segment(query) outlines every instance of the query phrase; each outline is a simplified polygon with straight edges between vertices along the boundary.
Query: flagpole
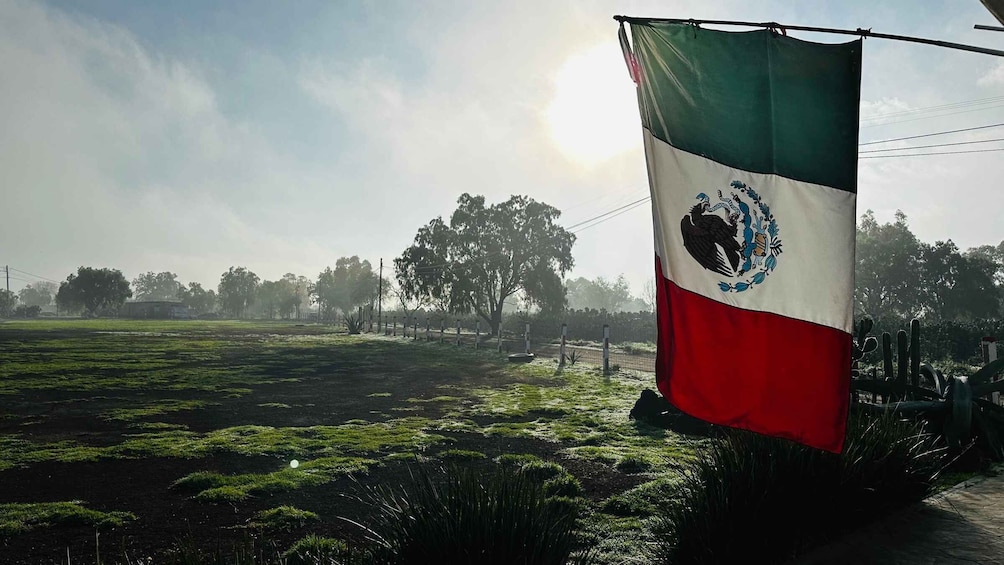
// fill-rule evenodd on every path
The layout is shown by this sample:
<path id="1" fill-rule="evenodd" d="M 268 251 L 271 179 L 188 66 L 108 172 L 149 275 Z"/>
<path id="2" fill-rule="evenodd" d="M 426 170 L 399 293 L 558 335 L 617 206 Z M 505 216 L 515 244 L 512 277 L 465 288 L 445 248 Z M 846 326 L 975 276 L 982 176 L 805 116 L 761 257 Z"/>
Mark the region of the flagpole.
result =
<path id="1" fill-rule="evenodd" d="M 641 24 L 652 23 L 677 23 L 697 25 L 706 24 L 764 28 L 777 30 L 783 33 L 787 30 L 827 33 L 884 39 L 924 44 L 953 49 L 990 55 L 1004 57 L 1004 51 L 963 44 L 923 38 L 871 32 L 871 29 L 863 29 L 859 28 L 855 30 L 781 24 L 774 22 L 748 22 L 725 20 L 704 20 L 669 18 L 645 18 L 616 15 L 612 18 L 621 23 Z"/>

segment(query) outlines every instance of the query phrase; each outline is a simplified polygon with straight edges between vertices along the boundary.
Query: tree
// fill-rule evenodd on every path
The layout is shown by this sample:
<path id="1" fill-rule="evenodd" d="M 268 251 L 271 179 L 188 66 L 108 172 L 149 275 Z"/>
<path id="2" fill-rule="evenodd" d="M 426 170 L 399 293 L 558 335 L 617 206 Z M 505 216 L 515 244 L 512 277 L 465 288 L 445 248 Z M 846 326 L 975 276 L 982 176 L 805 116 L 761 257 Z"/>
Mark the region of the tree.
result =
<path id="1" fill-rule="evenodd" d="M 598 277 L 594 280 L 589 280 L 583 277 L 567 280 L 565 284 L 567 291 L 567 298 L 568 308 L 578 310 L 590 308 L 600 310 L 605 310 L 611 313 L 620 311 L 622 306 L 632 300 L 629 284 L 621 274 L 614 282 L 607 281 L 604 277 Z"/>
<path id="2" fill-rule="evenodd" d="M 215 310 L 217 303 L 217 297 L 214 290 L 205 290 L 200 283 L 194 282 L 190 282 L 186 289 L 183 285 L 177 292 L 176 297 L 185 306 L 195 314 L 203 314 L 211 312 Z"/>
<path id="3" fill-rule="evenodd" d="M 857 313 L 877 318 L 896 316 L 907 318 L 918 316 L 923 308 L 923 297 L 918 290 L 920 284 L 921 246 L 915 235 L 910 231 L 905 214 L 900 211 L 896 212 L 894 223 L 878 224 L 872 211 L 868 210 L 862 217 L 856 236 L 855 297 Z"/>
<path id="4" fill-rule="evenodd" d="M 571 251 L 576 236 L 554 223 L 561 211 L 525 196 L 513 196 L 507 201 L 486 207 L 484 196 L 472 196 L 466 193 L 461 196 L 448 225 L 439 216 L 419 230 L 412 245 L 395 260 L 396 277 L 401 290 L 410 298 L 422 297 L 432 301 L 444 301 L 452 313 L 475 313 L 488 322 L 493 334 L 499 330 L 503 305 L 507 298 L 521 292 L 530 303 L 545 311 L 560 311 L 566 305 L 561 277 L 573 266 Z"/>
<path id="5" fill-rule="evenodd" d="M 0 318 L 4 318 L 13 316 L 15 311 L 18 298 L 13 292 L 3 289 L 0 292 Z"/>
<path id="6" fill-rule="evenodd" d="M 16 307 L 13 313 L 14 317 L 25 318 L 37 318 L 41 312 L 41 307 L 37 305 L 29 305 L 21 304 Z"/>
<path id="7" fill-rule="evenodd" d="M 58 290 L 58 284 L 46 281 L 40 281 L 31 284 L 21 289 L 17 295 L 22 305 L 43 307 L 51 305 L 55 295 Z"/>
<path id="8" fill-rule="evenodd" d="M 300 319 L 302 310 L 309 307 L 310 302 L 312 283 L 304 276 L 298 276 L 292 273 L 286 273 L 282 280 L 292 288 L 292 295 L 287 302 L 280 306 L 283 311 L 290 311 L 290 315 L 295 312 L 296 319 Z"/>
<path id="9" fill-rule="evenodd" d="M 999 306 L 999 290 L 994 283 L 994 277 L 998 267 L 996 263 L 984 257 L 962 255 L 952 240 L 921 245 L 921 271 L 918 281 L 923 281 L 917 290 L 922 293 L 924 304 L 924 316 L 934 321 L 949 320 L 968 320 L 990 318 L 997 314 Z"/>
<path id="10" fill-rule="evenodd" d="M 89 316 L 106 315 L 114 315 L 119 307 L 132 295 L 128 282 L 119 270 L 106 268 L 98 269 L 87 267 L 80 267 L 76 274 L 70 274 L 64 282 L 60 284 L 56 297 L 57 304 L 62 308 L 68 311 L 74 312 L 83 310 L 84 314 Z"/>
<path id="11" fill-rule="evenodd" d="M 223 311 L 239 319 L 245 316 L 248 309 L 254 302 L 260 279 L 256 274 L 243 267 L 232 267 L 227 272 L 222 274 L 218 289 L 218 296 Z"/>
<path id="12" fill-rule="evenodd" d="M 175 300 L 179 291 L 183 286 L 177 279 L 177 275 L 170 272 L 162 272 L 158 273 L 148 272 L 138 276 L 132 283 L 137 300 Z"/>

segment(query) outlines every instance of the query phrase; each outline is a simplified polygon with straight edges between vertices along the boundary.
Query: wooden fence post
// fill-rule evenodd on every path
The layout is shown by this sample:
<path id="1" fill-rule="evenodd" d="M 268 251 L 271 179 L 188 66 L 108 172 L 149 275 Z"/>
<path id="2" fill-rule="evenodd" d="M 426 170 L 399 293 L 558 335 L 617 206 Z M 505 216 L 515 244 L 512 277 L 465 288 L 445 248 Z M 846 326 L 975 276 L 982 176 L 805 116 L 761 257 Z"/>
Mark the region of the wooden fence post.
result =
<path id="1" fill-rule="evenodd" d="M 567 327 L 567 323 L 563 323 L 561 327 L 561 337 L 559 355 L 559 366 L 564 366 L 565 362 Z"/>
<path id="2" fill-rule="evenodd" d="M 530 324 L 528 321 L 525 325 L 525 331 L 524 335 L 525 343 L 525 353 L 528 354 L 530 353 Z"/>
<path id="3" fill-rule="evenodd" d="M 456 321 L 456 344 L 459 348 L 461 345 L 461 334 L 460 321 L 458 318 Z"/>
<path id="4" fill-rule="evenodd" d="M 431 341 L 430 319 L 427 315 L 426 320 L 426 342 Z"/>
<path id="5" fill-rule="evenodd" d="M 497 332 L 497 348 L 499 353 L 501 353 L 503 348 L 502 339 L 503 329 L 502 324 L 500 319 Z"/>
<path id="6" fill-rule="evenodd" d="M 476 332 L 475 349 L 479 349 L 480 345 L 479 346 L 480 338 L 480 320 L 476 320 Z"/>
<path id="7" fill-rule="evenodd" d="M 604 373 L 608 373 L 610 369 L 609 366 L 609 325 L 604 323 L 603 328 L 603 369 Z"/>
<path id="8" fill-rule="evenodd" d="M 393 316 L 393 327 L 392 336 L 396 337 L 397 320 L 397 316 Z"/>
<path id="9" fill-rule="evenodd" d="M 445 318 L 441 318 L 440 339 L 440 343 L 444 343 L 445 323 Z"/>

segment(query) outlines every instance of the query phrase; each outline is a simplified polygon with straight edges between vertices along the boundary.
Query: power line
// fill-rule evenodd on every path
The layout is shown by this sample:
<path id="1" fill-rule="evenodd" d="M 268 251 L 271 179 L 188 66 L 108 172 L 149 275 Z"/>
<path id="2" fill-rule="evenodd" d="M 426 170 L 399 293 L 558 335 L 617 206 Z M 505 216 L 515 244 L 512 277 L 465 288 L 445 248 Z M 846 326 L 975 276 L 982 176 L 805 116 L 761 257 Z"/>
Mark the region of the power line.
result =
<path id="1" fill-rule="evenodd" d="M 579 228 L 571 233 L 577 234 L 587 229 L 594 227 L 632 210 L 651 200 L 651 197 L 647 197 L 639 201 L 632 206 L 617 213 L 601 219 L 592 224 Z"/>
<path id="2" fill-rule="evenodd" d="M 996 138 L 994 139 L 949 143 L 905 147 L 864 151 L 859 151 L 859 154 L 865 154 L 898 151 L 920 149 L 941 147 L 965 145 L 977 144 L 1004 141 L 1004 138 Z"/>
<path id="3" fill-rule="evenodd" d="M 11 267 L 10 266 L 10 270 L 34 277 L 42 280 L 59 284 L 59 281 L 58 281 L 37 275 L 18 269 Z"/>
<path id="4" fill-rule="evenodd" d="M 863 128 L 868 128 L 905 123 L 914 121 L 931 119 L 952 116 L 959 114 L 967 113 L 985 110 L 989 110 L 1002 107 L 1004 105 L 999 104 L 982 108 L 973 108 L 951 112 L 923 116 L 919 116 L 866 125 L 860 126 Z"/>
<path id="5" fill-rule="evenodd" d="M 598 219 L 618 211 L 648 200 L 648 196 L 624 205 L 588 219 L 566 227 L 565 229 L 570 230 Z"/>
<path id="6" fill-rule="evenodd" d="M 1004 126 L 1004 123 L 999 123 L 997 124 L 992 124 L 954 130 L 950 130 L 897 138 L 859 143 L 859 146 L 869 145 L 914 139 L 962 132 L 979 130 Z"/>
<path id="7" fill-rule="evenodd" d="M 911 114 L 945 110 L 971 106 L 982 105 L 988 104 L 1000 101 L 1004 101 L 1004 96 L 993 97 L 956 102 L 933 106 L 902 110 L 877 114 L 862 119 L 862 121 L 872 121 L 879 120 L 890 117 L 896 117 Z"/>
<path id="8" fill-rule="evenodd" d="M 1004 151 L 1004 148 L 994 148 L 996 149 L 974 150 L 947 152 L 935 152 L 915 153 L 903 154 L 881 155 L 860 157 L 859 159 L 877 159 L 882 158 L 905 157 L 921 156 L 940 155 L 954 155 L 961 154 L 982 153 Z"/>

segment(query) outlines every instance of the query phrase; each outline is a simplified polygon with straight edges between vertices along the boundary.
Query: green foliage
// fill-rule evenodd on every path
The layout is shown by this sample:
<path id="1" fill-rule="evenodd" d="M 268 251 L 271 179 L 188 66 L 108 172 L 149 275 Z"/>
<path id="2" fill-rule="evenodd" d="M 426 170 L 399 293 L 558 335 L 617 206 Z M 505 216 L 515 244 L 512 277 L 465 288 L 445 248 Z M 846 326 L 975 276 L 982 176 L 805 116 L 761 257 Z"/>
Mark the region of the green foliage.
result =
<path id="1" fill-rule="evenodd" d="M 754 554 L 762 564 L 787 561 L 810 547 L 929 494 L 946 462 L 946 450 L 935 448 L 935 437 L 922 433 L 919 426 L 891 415 L 872 417 L 859 414 L 851 417 L 843 452 L 838 455 L 805 447 L 790 441 L 732 429 L 712 441 L 685 474 L 679 495 L 661 504 L 657 533 L 656 557 L 662 562 L 708 564 L 745 562 Z"/>
<path id="2" fill-rule="evenodd" d="M 301 528 L 312 522 L 319 522 L 320 518 L 316 513 L 303 510 L 292 506 L 284 505 L 264 510 L 256 513 L 249 525 L 254 528 L 269 531 L 288 531 Z"/>
<path id="3" fill-rule="evenodd" d="M 481 452 L 470 450 L 451 449 L 439 453 L 439 458 L 445 461 L 477 461 L 486 459 L 486 455 Z"/>
<path id="4" fill-rule="evenodd" d="M 177 298 L 178 292 L 184 287 L 177 279 L 177 275 L 170 272 L 153 273 L 152 271 L 140 275 L 132 281 L 133 290 L 137 300 L 172 300 Z"/>
<path id="5" fill-rule="evenodd" d="M 579 496 L 582 492 L 581 484 L 578 479 L 567 473 L 549 479 L 543 483 L 543 488 L 546 495 L 550 497 L 572 497 Z"/>
<path id="6" fill-rule="evenodd" d="M 136 516 L 127 512 L 102 512 L 86 508 L 80 500 L 69 502 L 19 503 L 0 504 L 0 539 L 24 533 L 36 528 L 45 528 L 62 525 L 86 525 L 101 529 L 118 527 L 129 521 L 136 520 Z"/>
<path id="7" fill-rule="evenodd" d="M 315 295 L 321 308 L 324 319 L 334 319 L 336 311 L 340 310 L 345 316 L 358 306 L 371 304 L 376 300 L 379 288 L 379 277 L 374 272 L 368 260 L 360 260 L 358 256 L 338 258 L 334 269 L 327 267 L 319 274 L 315 288 Z"/>
<path id="8" fill-rule="evenodd" d="M 344 323 L 347 331 L 350 335 L 356 335 L 361 333 L 364 327 L 364 321 L 362 317 L 356 314 L 352 314 L 345 317 Z"/>
<path id="9" fill-rule="evenodd" d="M 14 309 L 13 316 L 20 318 L 37 318 L 41 312 L 41 307 L 37 305 L 30 305 L 21 304 Z"/>
<path id="10" fill-rule="evenodd" d="M 76 274 L 70 274 L 60 286 L 56 298 L 57 304 L 66 311 L 83 311 L 86 316 L 114 315 L 127 298 L 133 297 L 127 281 L 119 270 L 105 268 L 97 269 L 86 267 L 80 267 Z"/>
<path id="11" fill-rule="evenodd" d="M 55 295 L 58 290 L 58 284 L 47 281 L 40 281 L 31 284 L 21 289 L 18 293 L 18 299 L 22 305 L 44 307 L 49 306 L 53 302 Z"/>
<path id="12" fill-rule="evenodd" d="M 618 516 L 632 516 L 647 517 L 657 514 L 659 506 L 664 505 L 679 493 L 679 480 L 674 477 L 661 477 L 661 478 L 645 483 L 627 491 L 610 497 L 599 506 L 602 512 Z"/>
<path id="13" fill-rule="evenodd" d="M 217 298 L 216 293 L 213 289 L 205 290 L 199 282 L 190 282 L 187 287 L 181 286 L 177 292 L 175 297 L 194 314 L 204 314 L 212 312 L 216 309 L 217 303 Z"/>
<path id="14" fill-rule="evenodd" d="M 630 287 L 625 277 L 621 275 L 614 281 L 609 281 L 602 277 L 597 277 L 594 281 L 581 277 L 574 279 L 569 279 L 565 281 L 567 305 L 569 309 L 584 309 L 589 308 L 609 312 L 615 312 L 620 311 L 622 306 L 631 300 Z"/>
<path id="15" fill-rule="evenodd" d="M 342 540 L 318 536 L 314 534 L 310 534 L 294 543 L 283 555 L 286 560 L 286 565 L 349 565 L 353 563 L 362 564 L 366 556 L 360 552 L 353 553 L 348 545 Z"/>
<path id="16" fill-rule="evenodd" d="M 419 230 L 412 245 L 395 260 L 396 277 L 403 295 L 422 304 L 443 304 L 449 312 L 475 313 L 488 323 L 493 334 L 498 332 L 503 303 L 519 292 L 531 303 L 547 311 L 558 312 L 564 307 L 564 289 L 560 278 L 573 266 L 571 251 L 575 236 L 555 223 L 561 212 L 555 208 L 525 196 L 513 196 L 507 201 L 486 207 L 484 196 L 461 195 L 448 224 L 438 217 Z"/>
<path id="17" fill-rule="evenodd" d="M 4 289 L 0 289 L 0 318 L 4 318 L 13 316 L 16 308 L 17 300 L 17 295 L 10 291 Z"/>
<path id="18" fill-rule="evenodd" d="M 574 348 L 568 353 L 563 355 L 563 361 L 570 365 L 574 365 L 580 360 L 581 356 Z"/>
<path id="19" fill-rule="evenodd" d="M 652 468 L 652 464 L 645 458 L 636 454 L 629 454 L 621 459 L 616 465 L 616 467 L 619 471 L 630 474 L 635 473 L 640 473 L 648 471 Z"/>
<path id="20" fill-rule="evenodd" d="M 485 473 L 468 468 L 452 468 L 445 472 L 419 470 L 400 488 L 370 487 L 364 498 L 373 508 L 372 521 L 368 526 L 370 535 L 379 547 L 376 563 L 468 563 L 473 559 L 483 565 L 522 563 L 544 564 L 567 564 L 575 546 L 574 528 L 575 520 L 571 505 L 550 502 L 540 484 L 523 473 L 510 467 L 501 467 L 493 472 Z"/>
<path id="21" fill-rule="evenodd" d="M 218 298 L 223 311 L 233 317 L 238 318 L 243 318 L 254 301 L 259 285 L 260 280 L 258 276 L 244 267 L 236 267 L 231 266 L 227 272 L 222 274 L 218 287 Z"/>

